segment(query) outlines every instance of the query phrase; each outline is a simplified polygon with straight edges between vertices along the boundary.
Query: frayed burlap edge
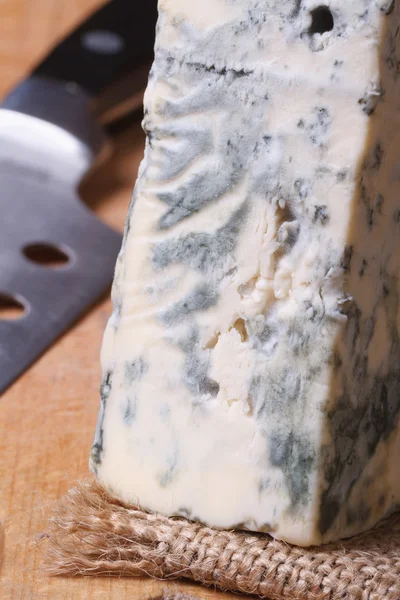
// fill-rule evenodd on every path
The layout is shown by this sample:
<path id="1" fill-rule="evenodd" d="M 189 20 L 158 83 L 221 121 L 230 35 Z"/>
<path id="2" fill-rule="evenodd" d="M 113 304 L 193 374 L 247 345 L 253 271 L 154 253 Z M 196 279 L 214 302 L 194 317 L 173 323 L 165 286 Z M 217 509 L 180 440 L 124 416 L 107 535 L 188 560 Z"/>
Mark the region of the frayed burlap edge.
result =
<path id="1" fill-rule="evenodd" d="M 75 575 L 148 576 L 165 579 L 185 578 L 230 591 L 255 595 L 273 600 L 400 600 L 400 515 L 394 515 L 371 532 L 337 544 L 306 549 L 294 547 L 265 535 L 245 532 L 220 531 L 180 518 L 168 518 L 128 506 L 110 497 L 98 484 L 89 482 L 74 486 L 56 507 L 47 533 L 43 535 L 46 571 L 54 575 Z"/>

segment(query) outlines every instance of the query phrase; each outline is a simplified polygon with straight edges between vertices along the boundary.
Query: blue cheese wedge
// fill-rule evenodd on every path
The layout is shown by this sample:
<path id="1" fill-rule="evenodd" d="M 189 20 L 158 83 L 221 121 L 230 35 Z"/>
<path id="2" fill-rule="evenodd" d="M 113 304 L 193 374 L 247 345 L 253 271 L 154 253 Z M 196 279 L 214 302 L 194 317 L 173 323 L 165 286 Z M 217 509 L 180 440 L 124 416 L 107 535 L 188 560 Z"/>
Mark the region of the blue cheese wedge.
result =
<path id="1" fill-rule="evenodd" d="M 155 58 L 145 98 L 144 126 L 147 142 L 116 268 L 113 290 L 113 313 L 106 329 L 101 357 L 104 377 L 101 389 L 101 405 L 90 466 L 104 486 L 123 500 L 168 515 L 181 515 L 216 527 L 261 530 L 298 545 L 319 544 L 365 531 L 398 506 L 400 499 L 400 110 L 400 2 L 381 0 L 263 0 L 160 0 Z"/>

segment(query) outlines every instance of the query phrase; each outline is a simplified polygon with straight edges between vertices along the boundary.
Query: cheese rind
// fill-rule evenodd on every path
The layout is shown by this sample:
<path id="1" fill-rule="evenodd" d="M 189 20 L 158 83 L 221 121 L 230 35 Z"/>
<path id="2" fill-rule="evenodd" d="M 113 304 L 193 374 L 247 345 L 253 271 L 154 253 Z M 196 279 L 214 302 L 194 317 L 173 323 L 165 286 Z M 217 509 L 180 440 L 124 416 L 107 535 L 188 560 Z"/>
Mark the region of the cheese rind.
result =
<path id="1" fill-rule="evenodd" d="M 399 297 L 400 225 L 398 36 L 400 11 L 379 0 L 330 0 L 322 8 L 313 0 L 294 1 L 218 0 L 189 3 L 178 0 L 160 0 L 156 51 L 145 99 L 146 149 L 127 222 L 113 287 L 114 311 L 106 330 L 102 350 L 103 379 L 99 417 L 90 465 L 98 478 L 121 499 L 167 514 L 180 514 L 221 528 L 241 527 L 265 532 L 302 546 L 324 542 L 365 531 L 399 504 L 398 462 L 400 454 L 400 316 Z"/>

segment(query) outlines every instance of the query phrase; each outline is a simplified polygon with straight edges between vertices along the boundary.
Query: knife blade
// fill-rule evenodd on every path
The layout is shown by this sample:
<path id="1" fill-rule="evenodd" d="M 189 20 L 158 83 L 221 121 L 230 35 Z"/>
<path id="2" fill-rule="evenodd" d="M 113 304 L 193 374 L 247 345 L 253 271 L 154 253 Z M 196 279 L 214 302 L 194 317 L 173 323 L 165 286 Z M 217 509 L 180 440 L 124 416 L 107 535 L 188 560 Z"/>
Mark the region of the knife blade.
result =
<path id="1" fill-rule="evenodd" d="M 0 395 L 22 373 L 110 287 L 122 236 L 98 220 L 81 201 L 77 190 L 82 179 L 103 162 L 108 141 L 104 123 L 109 124 L 140 107 L 152 58 L 157 14 L 157 0 L 112 0 L 59 43 L 24 81 L 11 91 L 0 106 Z M 37 258 L 46 253 L 63 259 L 57 266 L 45 264 Z M 9 305 L 21 308 L 18 315 L 3 309 Z"/>

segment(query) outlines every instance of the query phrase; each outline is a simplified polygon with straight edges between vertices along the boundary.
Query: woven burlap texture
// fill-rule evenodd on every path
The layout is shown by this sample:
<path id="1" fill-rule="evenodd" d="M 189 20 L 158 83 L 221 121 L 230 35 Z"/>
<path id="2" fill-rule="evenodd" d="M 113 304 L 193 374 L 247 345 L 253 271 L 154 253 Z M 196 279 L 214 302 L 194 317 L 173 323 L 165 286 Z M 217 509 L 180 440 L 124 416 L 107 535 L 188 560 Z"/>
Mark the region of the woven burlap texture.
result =
<path id="1" fill-rule="evenodd" d="M 161 596 L 157 596 L 156 598 L 151 598 L 148 600 L 197 600 L 194 597 L 186 594 L 185 593 L 171 594 L 167 591 L 164 591 Z"/>
<path id="2" fill-rule="evenodd" d="M 166 579 L 186 578 L 222 589 L 277 600 L 400 600 L 400 516 L 396 515 L 382 523 L 371 532 L 339 543 L 306 549 L 294 547 L 263 534 L 217 530 L 180 518 L 168 518 L 126 505 L 112 498 L 97 483 L 85 482 L 72 488 L 56 507 L 49 525 L 49 531 L 40 538 L 47 541 L 44 547 L 46 570 L 54 575 L 82 575 L 149 576 Z"/>

